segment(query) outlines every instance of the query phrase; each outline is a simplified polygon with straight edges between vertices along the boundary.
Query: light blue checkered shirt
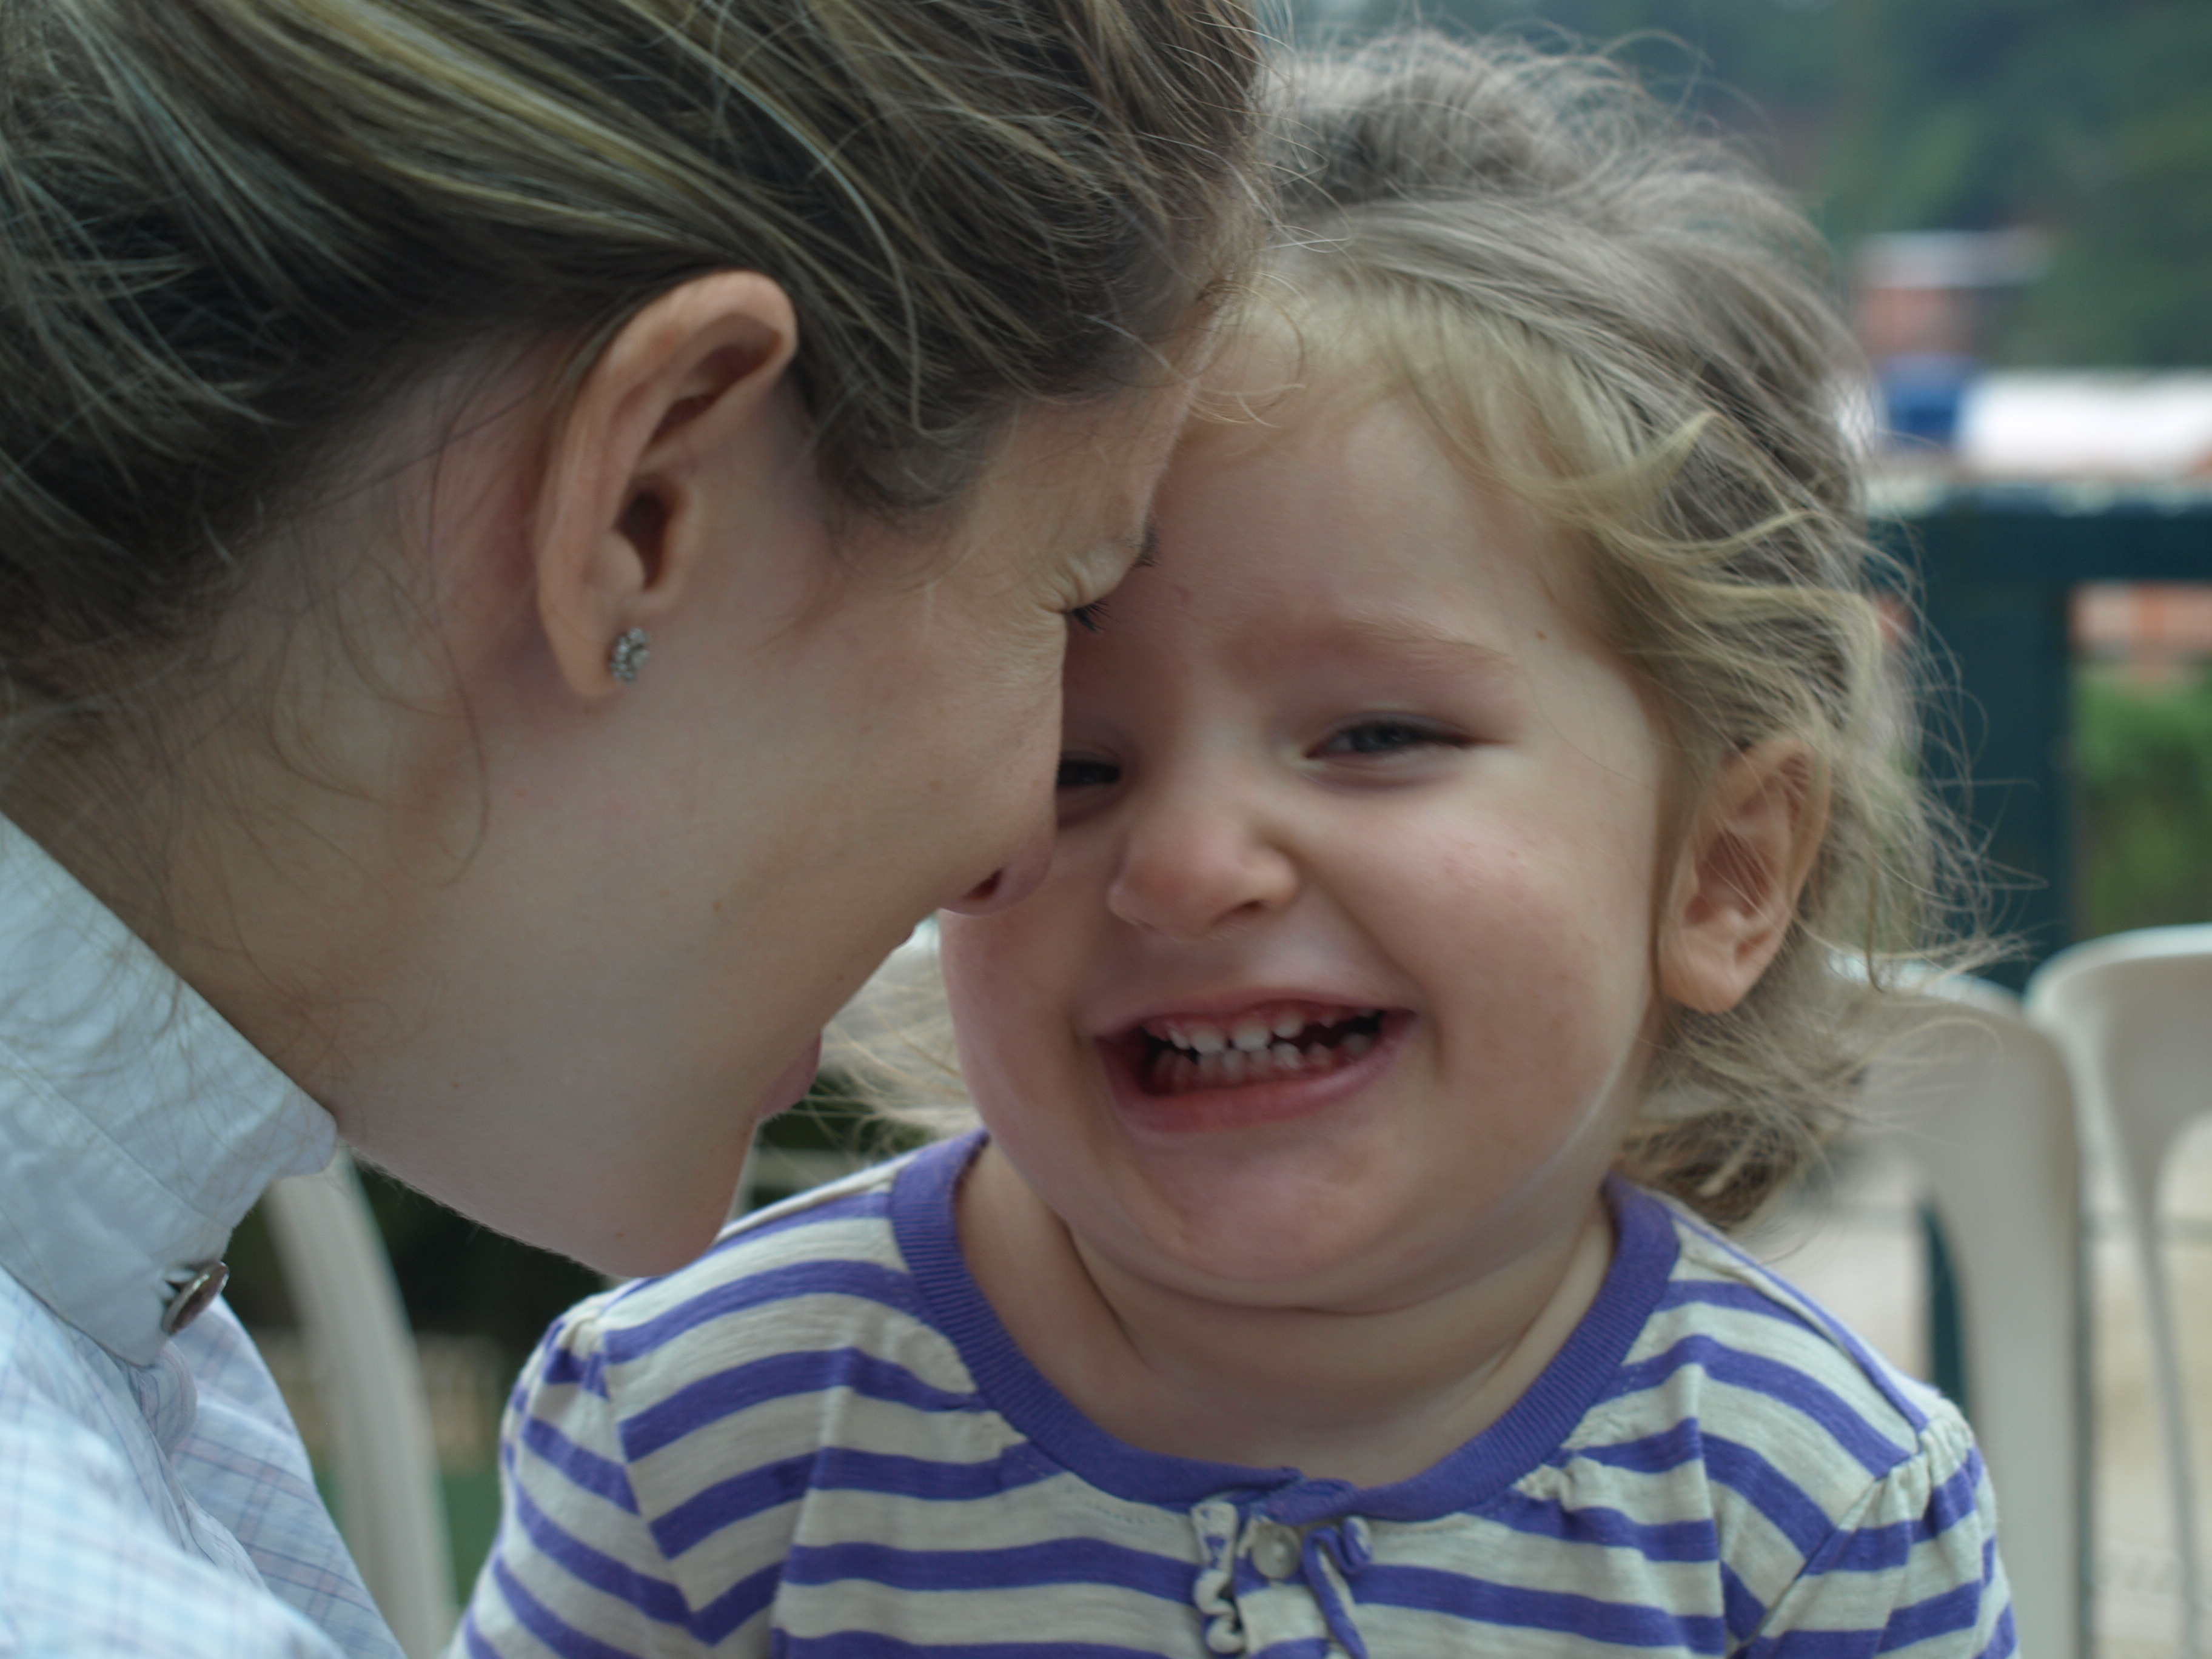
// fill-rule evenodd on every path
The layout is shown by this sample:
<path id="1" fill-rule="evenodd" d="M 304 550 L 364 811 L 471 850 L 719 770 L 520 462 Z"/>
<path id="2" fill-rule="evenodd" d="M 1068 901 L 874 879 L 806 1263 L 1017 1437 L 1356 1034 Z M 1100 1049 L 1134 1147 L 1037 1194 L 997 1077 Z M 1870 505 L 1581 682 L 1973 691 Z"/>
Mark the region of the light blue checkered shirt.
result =
<path id="1" fill-rule="evenodd" d="M 313 1486 L 303 1446 L 267 1370 L 234 1316 L 219 1303 L 174 1340 L 163 1338 L 161 1316 L 175 1285 L 222 1252 L 230 1232 L 271 1179 L 325 1164 L 336 1145 L 331 1120 L 20 831 L 0 819 L 0 1656 L 161 1656 L 164 1659 L 260 1659 L 264 1656 L 401 1659 Z"/>

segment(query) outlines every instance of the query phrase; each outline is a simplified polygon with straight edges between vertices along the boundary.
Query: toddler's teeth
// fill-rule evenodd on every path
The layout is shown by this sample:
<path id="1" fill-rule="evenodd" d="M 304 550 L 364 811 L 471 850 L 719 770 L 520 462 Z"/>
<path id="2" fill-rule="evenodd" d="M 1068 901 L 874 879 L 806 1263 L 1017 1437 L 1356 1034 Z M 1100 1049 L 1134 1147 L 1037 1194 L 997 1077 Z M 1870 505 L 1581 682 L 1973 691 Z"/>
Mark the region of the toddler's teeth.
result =
<path id="1" fill-rule="evenodd" d="M 1224 1088 L 1285 1078 L 1319 1076 L 1372 1053 L 1381 1040 L 1379 1031 L 1352 1028 L 1386 1019 L 1385 1011 L 1368 1008 L 1335 1020 L 1313 1021 L 1304 1010 L 1285 1010 L 1265 1018 L 1249 1014 L 1228 1028 L 1206 1020 L 1162 1020 L 1145 1026 L 1156 1044 L 1147 1077 L 1149 1087 L 1164 1093 Z M 1310 1031 L 1310 1042 L 1297 1040 Z"/>

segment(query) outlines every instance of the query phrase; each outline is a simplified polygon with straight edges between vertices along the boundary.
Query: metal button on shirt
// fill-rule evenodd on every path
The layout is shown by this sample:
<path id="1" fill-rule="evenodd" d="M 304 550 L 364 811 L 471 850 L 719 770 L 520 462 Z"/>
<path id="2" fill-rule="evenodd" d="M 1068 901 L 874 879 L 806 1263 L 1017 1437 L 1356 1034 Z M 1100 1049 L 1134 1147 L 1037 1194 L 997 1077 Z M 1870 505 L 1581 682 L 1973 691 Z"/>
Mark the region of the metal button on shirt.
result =
<path id="1" fill-rule="evenodd" d="M 164 1310 L 161 1328 L 165 1335 L 173 1336 L 191 1324 L 221 1294 L 228 1279 L 227 1264 L 220 1261 L 190 1271 L 176 1286 Z"/>
<path id="2" fill-rule="evenodd" d="M 1278 1522 L 1261 1518 L 1252 1524 L 1251 1559 L 1259 1571 L 1272 1580 L 1281 1582 L 1293 1577 L 1299 1569 L 1301 1556 L 1300 1542 L 1297 1534 Z"/>

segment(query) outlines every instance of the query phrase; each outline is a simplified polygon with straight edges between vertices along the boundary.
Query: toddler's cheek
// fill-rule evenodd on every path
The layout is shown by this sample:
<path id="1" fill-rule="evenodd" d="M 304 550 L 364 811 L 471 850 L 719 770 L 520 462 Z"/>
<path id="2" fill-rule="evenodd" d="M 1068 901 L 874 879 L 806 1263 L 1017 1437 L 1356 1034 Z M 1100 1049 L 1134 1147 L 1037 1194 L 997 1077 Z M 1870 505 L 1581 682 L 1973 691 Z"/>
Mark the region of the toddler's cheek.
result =
<path id="1" fill-rule="evenodd" d="M 1047 1011 L 1041 992 L 1039 966 L 1024 946 L 1022 928 L 1009 926 L 1006 916 L 967 917 L 946 915 L 940 922 L 940 963 L 946 1000 L 965 1079 L 971 1091 L 980 1094 L 994 1084 L 1002 1086 L 1018 1083 L 1024 1066 L 1023 1050 L 1046 1025 Z"/>
<path id="2" fill-rule="evenodd" d="M 945 985 L 959 1018 L 995 1024 L 1005 1024 L 1017 1004 L 1033 1019 L 1055 1004 L 1066 1018 L 1072 985 L 1083 971 L 1092 947 L 1091 931 L 1056 900 L 1051 884 L 1004 911 L 980 915 L 940 915 L 940 958 Z"/>
<path id="3" fill-rule="evenodd" d="M 989 1022 L 1000 998 L 998 989 L 1009 980 L 1011 959 L 1019 956 L 1018 930 L 1008 929 L 1002 916 L 966 916 L 941 912 L 939 919 L 939 962 L 948 1002 L 963 1029 L 977 1021 Z"/>

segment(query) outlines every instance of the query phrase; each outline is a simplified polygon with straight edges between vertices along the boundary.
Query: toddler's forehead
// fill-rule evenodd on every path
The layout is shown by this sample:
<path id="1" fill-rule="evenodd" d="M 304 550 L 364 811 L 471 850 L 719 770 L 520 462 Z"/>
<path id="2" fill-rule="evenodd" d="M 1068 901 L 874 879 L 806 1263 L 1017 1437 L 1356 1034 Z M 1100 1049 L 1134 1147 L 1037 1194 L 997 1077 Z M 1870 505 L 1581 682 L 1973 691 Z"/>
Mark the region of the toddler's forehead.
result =
<path id="1" fill-rule="evenodd" d="M 1565 624 L 1595 642 L 1601 633 L 1587 551 L 1577 533 L 1552 520 L 1504 469 L 1479 464 L 1480 446 L 1448 437 L 1431 402 L 1372 368 L 1340 361 L 1346 353 L 1299 353 L 1273 329 L 1224 351 L 1209 371 L 1164 480 L 1157 520 L 1162 561 L 1188 576 L 1280 559 L 1319 579 L 1303 592 L 1310 607 L 1332 598 L 1363 605 L 1389 601 L 1390 582 L 1424 581 L 1477 591 L 1512 609 L 1500 585 L 1533 587 Z M 1230 513 L 1235 507 L 1270 520 L 1273 538 L 1248 536 Z M 1366 580 L 1349 587 L 1331 579 L 1348 573 Z"/>

